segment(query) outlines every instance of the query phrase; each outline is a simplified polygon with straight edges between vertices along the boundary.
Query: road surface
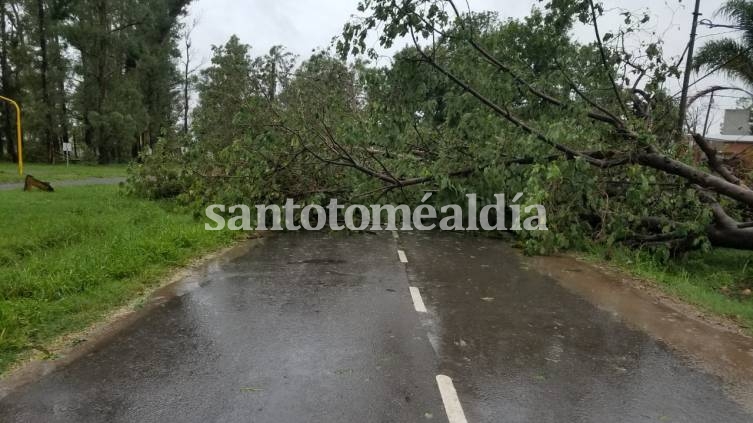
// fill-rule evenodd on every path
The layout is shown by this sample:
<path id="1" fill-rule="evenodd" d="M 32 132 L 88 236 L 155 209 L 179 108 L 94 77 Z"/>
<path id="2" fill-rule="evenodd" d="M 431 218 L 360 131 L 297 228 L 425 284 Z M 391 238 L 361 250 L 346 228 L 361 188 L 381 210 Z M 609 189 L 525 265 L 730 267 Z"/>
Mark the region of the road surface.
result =
<path id="1" fill-rule="evenodd" d="M 54 187 L 88 186 L 95 185 L 116 185 L 126 181 L 126 178 L 118 177 L 112 177 L 108 178 L 90 178 L 74 180 L 54 181 L 49 183 Z M 21 190 L 25 187 L 23 183 L 6 183 L 4 184 L 0 184 L 0 191 L 6 191 Z"/>
<path id="2" fill-rule="evenodd" d="M 356 234 L 284 234 L 266 239 L 260 246 L 212 268 L 197 281 L 197 286 L 168 301 L 91 354 L 0 400 L 0 422 L 329 422 L 451 422 L 667 422 L 732 423 L 753 421 L 740 405 L 726 397 L 721 381 L 690 367 L 661 344 L 528 268 L 502 242 L 447 234 Z"/>

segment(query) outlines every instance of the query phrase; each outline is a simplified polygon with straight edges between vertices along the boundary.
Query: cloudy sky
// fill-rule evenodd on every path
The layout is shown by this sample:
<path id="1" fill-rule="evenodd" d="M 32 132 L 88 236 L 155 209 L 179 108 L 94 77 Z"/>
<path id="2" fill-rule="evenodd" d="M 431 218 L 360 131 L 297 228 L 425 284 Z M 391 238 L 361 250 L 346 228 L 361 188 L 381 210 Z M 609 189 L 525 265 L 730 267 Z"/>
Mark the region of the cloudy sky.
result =
<path id="1" fill-rule="evenodd" d="M 318 0 L 314 1 L 292 0 L 198 0 L 191 5 L 188 22 L 198 22 L 193 34 L 194 55 L 203 59 L 204 64 L 209 61 L 211 45 L 223 44 L 233 34 L 238 35 L 242 41 L 253 46 L 252 54 L 263 54 L 273 45 L 284 45 L 290 51 L 304 58 L 315 48 L 328 46 L 332 38 L 339 33 L 343 25 L 356 10 L 358 0 Z M 626 9 L 636 12 L 649 11 L 651 18 L 651 28 L 665 43 L 665 54 L 679 57 L 686 45 L 691 24 L 692 0 L 609 0 L 605 2 L 608 12 L 602 22 L 603 32 L 618 27 L 621 20 L 619 12 Z M 516 18 L 526 16 L 537 0 L 469 0 L 470 7 L 475 10 L 495 10 L 502 16 Z M 699 31 L 699 45 L 707 40 L 722 36 L 736 36 L 740 33 L 724 28 L 711 28 L 700 26 Z M 722 5 L 723 0 L 702 0 L 701 17 L 724 22 L 713 14 Z M 576 28 L 573 35 L 585 42 L 592 40 L 592 30 L 588 28 Z M 736 99 L 723 97 L 718 99 L 714 107 L 717 110 L 734 107 Z M 708 78 L 696 86 L 700 88 L 726 81 L 721 78 Z M 717 133 L 721 116 L 717 111 L 710 133 Z"/>

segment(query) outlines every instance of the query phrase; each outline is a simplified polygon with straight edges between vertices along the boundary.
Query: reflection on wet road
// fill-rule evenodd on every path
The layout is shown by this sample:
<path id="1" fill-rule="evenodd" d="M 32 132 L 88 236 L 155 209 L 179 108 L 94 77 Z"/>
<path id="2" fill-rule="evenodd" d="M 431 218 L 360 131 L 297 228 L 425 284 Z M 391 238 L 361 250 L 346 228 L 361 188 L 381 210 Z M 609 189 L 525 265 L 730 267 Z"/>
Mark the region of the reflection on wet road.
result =
<path id="1" fill-rule="evenodd" d="M 258 247 L 213 267 L 193 288 L 166 302 L 95 352 L 0 400 L 0 422 L 449 422 L 629 422 L 752 422 L 753 418 L 725 395 L 722 382 L 689 366 L 648 335 L 629 329 L 620 320 L 525 266 L 502 242 L 447 234 L 408 234 L 394 240 L 389 234 L 365 235 L 287 234 L 268 238 Z"/>
<path id="2" fill-rule="evenodd" d="M 726 398 L 718 381 L 682 364 L 663 346 L 646 335 L 629 329 L 614 316 L 598 309 L 583 299 L 567 291 L 551 280 L 523 267 L 518 257 L 497 241 L 436 234 L 428 235 L 401 235 L 401 244 L 407 251 L 413 251 L 408 268 L 410 283 L 421 288 L 430 313 L 425 321 L 429 336 L 437 350 L 441 371 L 453 377 L 470 422 L 752 422 L 753 418 L 745 414 L 737 404 Z"/>

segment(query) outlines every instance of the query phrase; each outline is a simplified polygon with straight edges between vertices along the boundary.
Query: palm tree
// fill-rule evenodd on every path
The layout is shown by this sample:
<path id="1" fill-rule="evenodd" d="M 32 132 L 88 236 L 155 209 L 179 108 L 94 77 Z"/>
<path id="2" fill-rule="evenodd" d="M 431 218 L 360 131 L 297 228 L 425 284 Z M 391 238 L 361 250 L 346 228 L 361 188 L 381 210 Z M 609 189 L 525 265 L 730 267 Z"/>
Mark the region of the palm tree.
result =
<path id="1" fill-rule="evenodd" d="M 743 32 L 741 39 L 726 38 L 707 42 L 699 51 L 694 66 L 697 71 L 703 68 L 712 71 L 721 71 L 730 77 L 739 79 L 749 86 L 753 86 L 753 0 L 727 0 L 725 4 L 717 11 L 716 15 L 724 17 L 737 23 Z"/>

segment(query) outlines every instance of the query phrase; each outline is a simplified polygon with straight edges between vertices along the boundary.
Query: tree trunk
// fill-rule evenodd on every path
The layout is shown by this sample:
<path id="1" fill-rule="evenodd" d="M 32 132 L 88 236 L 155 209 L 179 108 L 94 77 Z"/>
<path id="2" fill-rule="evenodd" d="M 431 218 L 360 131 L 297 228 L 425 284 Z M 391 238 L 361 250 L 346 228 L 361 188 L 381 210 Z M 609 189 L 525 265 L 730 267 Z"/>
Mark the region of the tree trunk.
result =
<path id="1" fill-rule="evenodd" d="M 55 163 L 56 154 L 57 150 L 56 145 L 57 143 L 54 136 L 54 124 L 53 120 L 49 89 L 49 72 L 48 51 L 47 28 L 44 0 L 37 0 L 38 14 L 39 37 L 40 57 L 40 74 L 44 119 L 45 124 L 43 132 L 44 140 L 48 150 L 48 163 Z"/>
<path id="2" fill-rule="evenodd" d="M 190 32 L 186 34 L 185 47 L 185 52 L 186 56 L 185 59 L 183 95 L 183 133 L 188 135 L 189 128 L 188 123 L 190 100 L 189 96 L 190 84 L 190 49 L 191 47 Z"/>
<path id="3" fill-rule="evenodd" d="M 712 245 L 718 247 L 742 250 L 753 250 L 753 229 L 743 229 L 721 226 L 717 224 L 709 227 L 707 231 L 707 235 Z"/>
<path id="4" fill-rule="evenodd" d="M 753 190 L 737 185 L 717 176 L 702 171 L 677 160 L 671 158 L 657 153 L 640 153 L 637 158 L 637 162 L 642 165 L 684 178 L 688 181 L 715 192 L 736 200 L 748 206 L 753 206 Z"/>
<path id="5" fill-rule="evenodd" d="M 5 0 L 0 0 L 0 82 L 2 93 L 8 96 L 12 95 L 10 72 L 8 61 L 8 36 L 6 26 L 6 4 Z M 3 103 L 2 133 L 0 137 L 4 138 L 4 143 L 0 141 L 0 157 L 2 157 L 3 151 L 3 144 L 5 144 L 5 149 L 8 158 L 14 162 L 17 162 L 16 146 L 15 142 L 16 138 L 16 134 L 14 128 L 15 123 L 11 116 L 15 112 L 8 103 Z"/>
<path id="6" fill-rule="evenodd" d="M 710 204 L 714 217 L 714 222 L 707 230 L 707 235 L 712 245 L 716 247 L 720 247 L 745 250 L 753 250 L 753 228 L 743 228 L 736 220 L 729 216 L 720 204 L 709 197 L 703 197 L 712 202 Z"/>
<path id="7" fill-rule="evenodd" d="M 67 75 L 65 59 L 63 58 L 62 45 L 59 34 L 53 37 L 55 56 L 55 65 L 57 68 L 55 84 L 58 92 L 57 97 L 60 107 L 56 115 L 60 128 L 60 139 L 62 143 L 70 143 L 70 131 L 68 121 L 68 116 L 67 97 L 65 89 L 65 83 Z"/>
<path id="8" fill-rule="evenodd" d="M 96 61 L 96 80 L 98 91 L 98 95 L 96 101 L 96 111 L 102 119 L 104 112 L 104 101 L 107 94 L 106 82 L 107 60 L 107 50 L 108 18 L 107 0 L 99 0 L 97 12 L 98 20 L 98 37 Z M 97 127 L 95 143 L 98 149 L 98 160 L 100 164 L 108 164 L 111 160 L 111 145 L 105 138 L 105 134 L 103 130 L 103 125 L 101 122 Z"/>

